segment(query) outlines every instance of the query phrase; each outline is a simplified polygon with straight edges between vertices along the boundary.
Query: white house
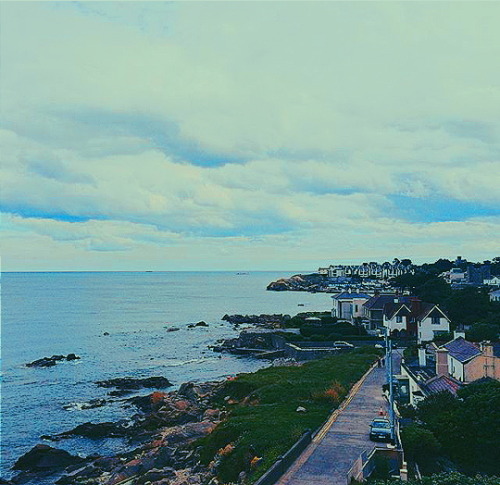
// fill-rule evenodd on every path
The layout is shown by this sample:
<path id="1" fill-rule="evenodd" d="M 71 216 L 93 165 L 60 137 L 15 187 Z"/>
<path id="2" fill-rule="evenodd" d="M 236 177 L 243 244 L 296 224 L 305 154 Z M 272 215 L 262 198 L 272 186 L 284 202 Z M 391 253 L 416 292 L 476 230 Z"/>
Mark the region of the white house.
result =
<path id="1" fill-rule="evenodd" d="M 363 315 L 363 304 L 371 298 L 369 294 L 348 291 L 347 292 L 343 292 L 336 295 L 332 296 L 333 302 L 332 317 L 336 317 L 339 319 L 352 320 Z"/>
<path id="2" fill-rule="evenodd" d="M 486 279 L 485 278 L 483 282 L 485 285 L 492 286 L 500 286 L 500 277 L 498 276 L 493 276 L 493 277 Z"/>
<path id="3" fill-rule="evenodd" d="M 422 303 L 420 315 L 416 316 L 417 328 L 417 339 L 418 343 L 430 341 L 440 334 L 447 333 L 450 331 L 450 320 L 446 314 L 442 311 L 438 305 L 430 303 Z"/>

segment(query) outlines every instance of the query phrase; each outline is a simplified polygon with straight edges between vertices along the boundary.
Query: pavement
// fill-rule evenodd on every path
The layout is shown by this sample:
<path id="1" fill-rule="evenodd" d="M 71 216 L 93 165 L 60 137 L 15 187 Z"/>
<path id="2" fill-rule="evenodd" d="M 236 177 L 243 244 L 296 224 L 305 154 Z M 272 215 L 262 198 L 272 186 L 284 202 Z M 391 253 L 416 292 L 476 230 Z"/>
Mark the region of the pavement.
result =
<path id="1" fill-rule="evenodd" d="M 276 485 L 347 485 L 347 474 L 356 460 L 363 451 L 371 452 L 376 446 L 385 447 L 385 443 L 375 443 L 369 439 L 369 425 L 374 418 L 378 417 L 381 409 L 388 413 L 388 403 L 382 392 L 382 385 L 386 383 L 386 368 L 374 367 L 345 408 L 338 413 L 334 413 L 328 423 L 316 436 L 311 443 L 286 473 L 282 476 Z M 394 374 L 398 373 L 400 358 L 399 353 L 394 352 Z"/>

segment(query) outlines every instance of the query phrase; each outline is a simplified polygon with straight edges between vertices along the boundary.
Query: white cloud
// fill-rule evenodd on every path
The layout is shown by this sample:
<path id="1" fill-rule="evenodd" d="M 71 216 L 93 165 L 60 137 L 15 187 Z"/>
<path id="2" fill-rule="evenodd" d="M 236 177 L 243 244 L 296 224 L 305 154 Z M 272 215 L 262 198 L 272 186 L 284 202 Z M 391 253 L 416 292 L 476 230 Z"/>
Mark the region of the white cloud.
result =
<path id="1" fill-rule="evenodd" d="M 314 260 L 303 247 L 320 258 L 391 257 L 390 252 L 433 257 L 455 252 L 485 254 L 493 247 L 499 220 L 480 218 L 498 213 L 500 174 L 500 64 L 499 3 L 478 3 L 294 2 L 183 2 L 150 4 L 88 4 L 74 5 L 5 3 L 2 7 L 3 118 L 1 134 L 3 170 L 2 199 L 5 211 L 14 214 L 7 253 L 22 267 L 24 255 L 36 244 L 46 248 L 46 268 L 67 252 L 66 265 L 77 252 L 90 266 L 112 267 L 126 250 L 132 259 L 162 261 L 161 248 L 175 241 L 171 264 L 183 268 L 183 254 L 202 265 L 202 254 L 217 267 L 238 267 L 237 252 L 257 267 L 275 267 Z M 441 214 L 427 218 L 399 212 L 394 196 L 440 199 L 464 208 L 464 217 L 450 216 L 455 222 L 439 222 Z M 415 212 L 426 212 L 425 205 L 415 203 Z"/>

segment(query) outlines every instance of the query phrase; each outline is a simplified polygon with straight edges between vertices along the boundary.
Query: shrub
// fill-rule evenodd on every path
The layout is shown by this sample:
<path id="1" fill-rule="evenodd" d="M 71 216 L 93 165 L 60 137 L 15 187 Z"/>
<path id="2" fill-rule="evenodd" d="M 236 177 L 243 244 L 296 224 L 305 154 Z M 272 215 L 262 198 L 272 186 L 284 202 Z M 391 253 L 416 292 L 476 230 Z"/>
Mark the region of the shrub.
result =
<path id="1" fill-rule="evenodd" d="M 436 456 L 440 449 L 440 445 L 433 433 L 429 430 L 419 425 L 413 424 L 402 429 L 401 436 L 403 447 L 406 455 L 408 459 L 416 461 L 418 463 L 424 463 L 430 461 Z"/>

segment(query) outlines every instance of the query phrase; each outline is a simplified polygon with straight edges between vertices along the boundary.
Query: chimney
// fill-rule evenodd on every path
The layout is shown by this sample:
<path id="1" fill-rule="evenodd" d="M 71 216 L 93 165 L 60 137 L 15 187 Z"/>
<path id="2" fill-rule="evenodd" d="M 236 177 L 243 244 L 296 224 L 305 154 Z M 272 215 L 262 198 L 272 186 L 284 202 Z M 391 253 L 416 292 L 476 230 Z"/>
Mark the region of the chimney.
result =
<path id="1" fill-rule="evenodd" d="M 426 360 L 426 351 L 425 347 L 419 347 L 418 350 L 418 357 L 419 367 L 425 367 L 427 363 Z"/>
<path id="2" fill-rule="evenodd" d="M 436 372 L 437 376 L 449 375 L 448 366 L 448 350 L 444 348 L 438 348 L 436 351 Z"/>
<path id="3" fill-rule="evenodd" d="M 486 357 L 493 357 L 493 346 L 491 342 L 489 341 L 483 341 L 482 343 L 481 341 L 480 347 L 482 354 Z"/>
<path id="4" fill-rule="evenodd" d="M 410 297 L 410 308 L 412 313 L 412 317 L 417 317 L 421 312 L 421 300 L 417 297 L 412 297 L 414 296 Z"/>

